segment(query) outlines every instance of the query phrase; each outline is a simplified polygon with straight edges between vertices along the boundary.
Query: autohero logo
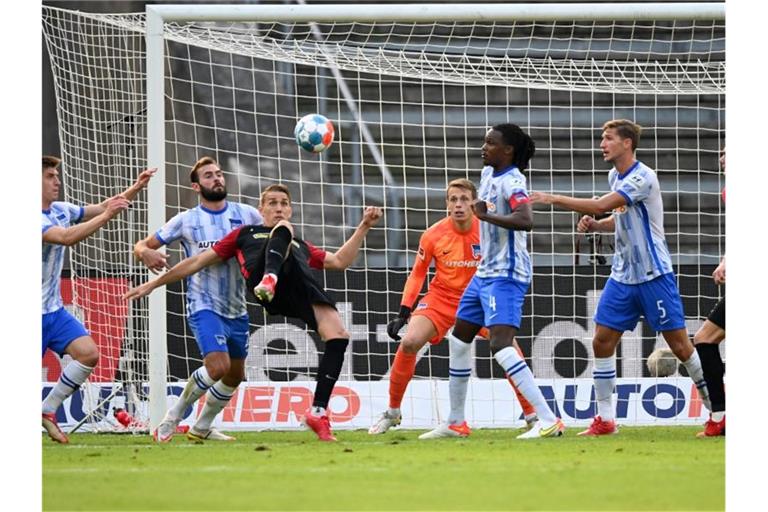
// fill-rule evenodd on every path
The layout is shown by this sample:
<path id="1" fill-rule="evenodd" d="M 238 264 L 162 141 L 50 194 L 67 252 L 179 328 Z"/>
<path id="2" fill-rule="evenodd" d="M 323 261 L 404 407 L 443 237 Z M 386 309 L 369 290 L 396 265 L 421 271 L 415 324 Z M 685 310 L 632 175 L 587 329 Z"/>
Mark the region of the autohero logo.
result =
<path id="1" fill-rule="evenodd" d="M 197 242 L 197 246 L 198 250 L 204 250 L 213 247 L 217 242 L 217 240 L 203 240 Z"/>

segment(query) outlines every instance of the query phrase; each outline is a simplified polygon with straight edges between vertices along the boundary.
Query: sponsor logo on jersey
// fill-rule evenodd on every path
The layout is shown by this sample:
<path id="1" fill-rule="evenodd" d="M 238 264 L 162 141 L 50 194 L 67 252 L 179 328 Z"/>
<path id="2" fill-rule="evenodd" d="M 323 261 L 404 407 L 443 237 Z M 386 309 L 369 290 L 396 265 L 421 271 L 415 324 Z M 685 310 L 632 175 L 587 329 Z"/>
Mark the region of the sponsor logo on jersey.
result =
<path id="1" fill-rule="evenodd" d="M 428 303 L 422 302 L 421 302 L 417 305 L 416 309 L 418 310 L 425 309 L 428 307 Z"/>
<path id="2" fill-rule="evenodd" d="M 201 249 L 206 249 L 214 246 L 217 242 L 217 240 L 203 240 L 197 242 L 197 248 L 203 250 Z"/>
<path id="3" fill-rule="evenodd" d="M 459 260 L 455 261 L 449 261 L 444 263 L 448 267 L 456 268 L 471 267 L 478 267 L 480 263 L 478 260 Z"/>
<path id="4" fill-rule="evenodd" d="M 613 209 L 613 213 L 618 214 L 622 214 L 626 212 L 627 210 L 627 209 L 626 205 L 622 205 L 618 207 Z"/>
<path id="5" fill-rule="evenodd" d="M 496 206 L 495 202 L 496 198 L 495 197 L 490 200 L 492 201 L 486 201 L 487 209 L 488 212 L 495 212 L 496 210 Z"/>
<path id="6" fill-rule="evenodd" d="M 255 233 L 251 236 L 255 239 L 269 238 L 269 233 Z"/>
<path id="7" fill-rule="evenodd" d="M 419 246 L 417 255 L 423 260 L 425 259 L 425 252 L 423 248 L 424 247 Z"/>

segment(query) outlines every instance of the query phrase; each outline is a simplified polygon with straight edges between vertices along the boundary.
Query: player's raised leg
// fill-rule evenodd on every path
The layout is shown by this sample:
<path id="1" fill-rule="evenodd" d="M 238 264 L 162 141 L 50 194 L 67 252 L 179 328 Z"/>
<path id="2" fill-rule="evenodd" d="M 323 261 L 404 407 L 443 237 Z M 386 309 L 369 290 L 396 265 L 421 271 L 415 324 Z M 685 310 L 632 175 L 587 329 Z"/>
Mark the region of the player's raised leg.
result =
<path id="1" fill-rule="evenodd" d="M 290 223 L 286 221 L 280 221 L 273 229 L 269 236 L 264 257 L 264 272 L 261 280 L 254 289 L 254 295 L 264 302 L 269 302 L 274 298 L 277 281 L 277 277 L 284 262 L 287 257 L 290 250 L 290 245 L 293 238 L 293 229 Z"/>

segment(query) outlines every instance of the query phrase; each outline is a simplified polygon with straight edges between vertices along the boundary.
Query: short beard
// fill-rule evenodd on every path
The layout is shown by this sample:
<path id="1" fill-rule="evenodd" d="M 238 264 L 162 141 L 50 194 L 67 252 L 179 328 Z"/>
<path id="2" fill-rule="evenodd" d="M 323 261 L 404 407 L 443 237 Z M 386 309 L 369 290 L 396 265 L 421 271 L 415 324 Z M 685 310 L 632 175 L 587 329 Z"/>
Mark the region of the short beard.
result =
<path id="1" fill-rule="evenodd" d="M 206 188 L 200 184 L 200 194 L 205 200 L 215 202 L 223 200 L 227 197 L 227 191 L 225 186 L 220 191 L 212 189 Z"/>

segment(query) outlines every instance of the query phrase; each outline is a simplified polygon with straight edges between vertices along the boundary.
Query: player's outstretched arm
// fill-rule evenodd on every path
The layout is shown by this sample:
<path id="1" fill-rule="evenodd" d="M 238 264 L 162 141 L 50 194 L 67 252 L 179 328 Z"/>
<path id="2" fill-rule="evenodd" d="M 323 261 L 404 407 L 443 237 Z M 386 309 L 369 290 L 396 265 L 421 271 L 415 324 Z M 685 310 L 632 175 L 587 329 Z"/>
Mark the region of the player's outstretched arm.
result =
<path id="1" fill-rule="evenodd" d="M 488 205 L 483 199 L 477 199 L 472 206 L 475 215 L 482 221 L 488 222 L 499 226 L 508 229 L 530 231 L 533 227 L 533 217 L 531 205 L 528 202 L 520 204 L 513 210 L 511 214 L 505 215 L 492 214 L 488 212 Z"/>
<path id="2" fill-rule="evenodd" d="M 399 342 L 401 338 L 398 333 L 408 321 L 419 295 L 428 272 L 429 266 L 433 259 L 432 241 L 425 232 L 421 237 L 417 254 L 410 274 L 405 283 L 399 311 L 397 316 L 390 320 L 387 325 L 387 332 L 390 338 Z"/>
<path id="3" fill-rule="evenodd" d="M 208 249 L 198 254 L 185 259 L 174 266 L 167 272 L 159 277 L 129 290 L 124 294 L 123 298 L 127 300 L 135 300 L 147 295 L 157 288 L 180 280 L 201 270 L 206 267 L 219 263 L 223 261 L 212 249 Z"/>
<path id="4" fill-rule="evenodd" d="M 559 195 L 540 192 L 531 192 L 530 197 L 531 203 L 548 204 L 570 210 L 587 214 L 598 215 L 611 211 L 614 209 L 627 204 L 626 198 L 617 192 L 611 192 L 600 197 L 596 198 L 576 198 L 568 196 Z"/>
<path id="5" fill-rule="evenodd" d="M 134 247 L 134 256 L 146 266 L 152 272 L 156 274 L 165 269 L 170 268 L 170 265 L 167 261 L 168 255 L 159 251 L 163 244 L 153 233 L 146 238 L 137 242 Z"/>
<path id="6" fill-rule="evenodd" d="M 68 246 L 74 245 L 85 239 L 97 231 L 122 211 L 128 208 L 129 204 L 128 200 L 120 196 L 115 196 L 108 201 L 104 211 L 87 221 L 76 225 L 65 228 L 58 226 L 54 226 L 46 230 L 43 234 L 43 241 L 49 243 Z"/>
<path id="7" fill-rule="evenodd" d="M 378 223 L 379 219 L 383 216 L 383 212 L 381 208 L 375 207 L 366 207 L 363 218 L 353 235 L 347 240 L 339 250 L 334 253 L 328 252 L 324 261 L 324 269 L 343 270 L 350 266 L 357 255 L 363 240 L 371 228 Z"/>
<path id="8" fill-rule="evenodd" d="M 126 199 L 130 202 L 137 196 L 139 192 L 145 188 L 158 169 L 156 168 L 150 168 L 141 172 L 135 183 L 115 197 L 122 197 Z M 110 198 L 98 204 L 88 205 L 84 207 L 84 211 L 83 220 L 88 220 L 104 212 L 108 203 L 113 198 Z"/>

